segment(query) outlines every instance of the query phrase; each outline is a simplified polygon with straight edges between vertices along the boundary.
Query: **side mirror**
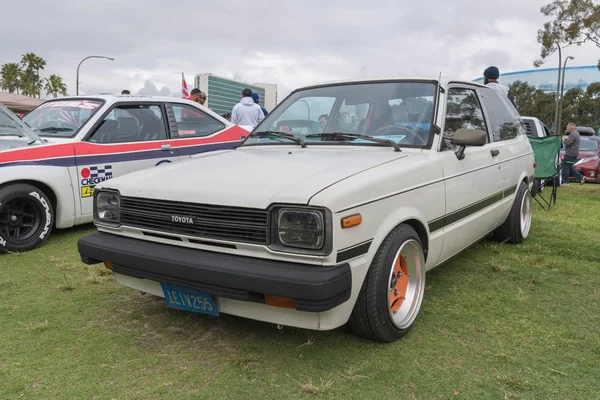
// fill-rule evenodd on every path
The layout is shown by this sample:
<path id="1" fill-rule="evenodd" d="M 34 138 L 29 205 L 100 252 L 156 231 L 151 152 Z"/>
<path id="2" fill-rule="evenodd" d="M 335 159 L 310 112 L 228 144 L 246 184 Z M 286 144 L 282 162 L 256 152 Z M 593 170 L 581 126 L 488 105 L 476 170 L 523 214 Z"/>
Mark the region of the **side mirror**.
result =
<path id="1" fill-rule="evenodd" d="M 458 129 L 454 134 L 451 140 L 451 144 L 461 146 L 455 153 L 458 159 L 461 160 L 465 157 L 464 153 L 466 146 L 484 146 L 486 143 L 487 134 L 484 130 L 470 129 Z"/>

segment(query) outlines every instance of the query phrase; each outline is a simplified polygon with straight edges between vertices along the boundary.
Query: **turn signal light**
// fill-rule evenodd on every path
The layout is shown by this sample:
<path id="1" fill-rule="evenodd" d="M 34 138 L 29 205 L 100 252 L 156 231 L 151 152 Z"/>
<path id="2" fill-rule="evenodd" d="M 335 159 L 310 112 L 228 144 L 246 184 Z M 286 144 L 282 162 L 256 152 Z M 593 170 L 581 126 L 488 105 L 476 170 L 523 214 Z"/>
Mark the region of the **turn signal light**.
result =
<path id="1" fill-rule="evenodd" d="M 351 216 L 346 217 L 341 220 L 342 228 L 344 229 L 359 225 L 362 223 L 362 217 L 360 214 L 356 214 Z"/>
<path id="2" fill-rule="evenodd" d="M 537 165 L 537 162 L 534 162 L 533 165 L 535 169 Z"/>
<path id="3" fill-rule="evenodd" d="M 265 300 L 265 303 L 270 306 L 285 308 L 291 308 L 295 309 L 296 307 L 295 301 L 293 299 L 285 297 L 269 295 L 265 294 L 264 296 Z"/>
<path id="4" fill-rule="evenodd" d="M 104 263 L 105 268 L 106 268 L 112 271 L 112 262 L 106 261 Z"/>

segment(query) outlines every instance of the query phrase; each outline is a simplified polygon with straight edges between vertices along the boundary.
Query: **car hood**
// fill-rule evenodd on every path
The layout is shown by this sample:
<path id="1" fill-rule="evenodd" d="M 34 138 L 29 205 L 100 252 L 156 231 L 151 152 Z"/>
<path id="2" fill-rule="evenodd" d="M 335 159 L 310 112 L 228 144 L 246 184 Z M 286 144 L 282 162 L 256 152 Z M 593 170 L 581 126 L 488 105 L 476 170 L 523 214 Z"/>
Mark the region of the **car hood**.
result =
<path id="1" fill-rule="evenodd" d="M 407 157 L 407 153 L 394 152 L 392 148 L 355 148 L 346 150 L 339 147 L 327 149 L 323 148 L 303 148 L 286 146 L 266 146 L 241 148 L 216 154 L 207 153 L 205 156 L 176 164 L 160 166 L 114 178 L 99 185 L 98 188 L 111 188 L 119 190 L 122 196 L 127 196 L 242 207 L 265 208 L 274 203 L 307 204 L 314 195 L 325 188 L 356 174 L 379 165 Z"/>
<path id="2" fill-rule="evenodd" d="M 16 137 L 0 137 L 0 152 L 9 151 L 17 149 L 31 147 L 27 144 L 30 140 L 28 138 Z"/>

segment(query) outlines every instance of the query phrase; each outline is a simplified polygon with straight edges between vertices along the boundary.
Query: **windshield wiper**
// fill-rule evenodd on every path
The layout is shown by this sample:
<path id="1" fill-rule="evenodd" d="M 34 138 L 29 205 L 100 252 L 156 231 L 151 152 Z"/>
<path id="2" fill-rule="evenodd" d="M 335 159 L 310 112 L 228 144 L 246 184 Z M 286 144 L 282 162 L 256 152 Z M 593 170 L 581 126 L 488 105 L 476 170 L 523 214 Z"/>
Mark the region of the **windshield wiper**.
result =
<path id="1" fill-rule="evenodd" d="M 306 146 L 305 142 L 300 138 L 297 137 L 290 134 L 285 133 L 276 131 L 260 131 L 258 132 L 254 132 L 250 134 L 250 137 L 257 136 L 262 136 L 271 135 L 288 139 L 293 141 L 301 145 L 302 148 L 305 148 Z"/>
<path id="2" fill-rule="evenodd" d="M 48 128 L 37 129 L 35 130 L 42 132 L 49 132 L 51 131 L 56 132 L 60 132 L 73 131 L 73 129 L 72 128 L 54 127 L 46 127 Z"/>
<path id="3" fill-rule="evenodd" d="M 400 152 L 402 151 L 397 143 L 391 140 L 387 139 L 381 139 L 366 135 L 358 134 L 354 134 L 339 132 L 326 132 L 328 133 L 312 134 L 306 135 L 307 138 L 316 137 L 329 137 L 333 138 L 337 137 L 344 138 L 357 138 L 370 141 L 381 144 L 386 145 L 393 147 L 395 151 Z"/>

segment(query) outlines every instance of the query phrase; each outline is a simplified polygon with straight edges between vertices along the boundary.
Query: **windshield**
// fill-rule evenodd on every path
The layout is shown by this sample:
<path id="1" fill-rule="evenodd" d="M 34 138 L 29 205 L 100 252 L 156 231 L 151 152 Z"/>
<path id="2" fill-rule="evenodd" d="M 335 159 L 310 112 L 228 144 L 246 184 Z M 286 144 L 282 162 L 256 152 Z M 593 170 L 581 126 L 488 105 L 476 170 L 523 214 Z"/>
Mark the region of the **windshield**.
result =
<path id="1" fill-rule="evenodd" d="M 253 131 L 256 135 L 250 135 L 244 144 L 292 144 L 292 140 L 281 135 L 257 135 L 262 132 L 282 132 L 303 140 L 306 145 L 335 141 L 337 143 L 369 145 L 382 145 L 361 137 L 341 136 L 345 134 L 370 136 L 390 140 L 404 147 L 423 147 L 429 143 L 434 112 L 434 105 L 437 87 L 435 82 L 398 81 L 396 82 L 379 82 L 335 85 L 301 90 L 291 95 L 262 121 Z"/>
<path id="2" fill-rule="evenodd" d="M 102 105 L 102 101 L 98 100 L 67 100 L 65 101 L 49 101 L 41 105 L 26 115 L 23 119 L 33 130 L 41 136 L 58 137 L 72 137 L 77 133 L 81 126 L 89 120 Z"/>
<path id="3" fill-rule="evenodd" d="M 21 137 L 26 138 L 31 141 L 37 140 L 39 141 L 42 139 L 37 135 L 18 117 L 9 109 L 7 107 L 0 103 L 0 137 Z"/>
<path id="4" fill-rule="evenodd" d="M 592 151 L 594 152 L 598 151 L 598 141 L 594 138 L 589 139 L 585 139 L 582 137 L 580 141 L 580 151 Z"/>

